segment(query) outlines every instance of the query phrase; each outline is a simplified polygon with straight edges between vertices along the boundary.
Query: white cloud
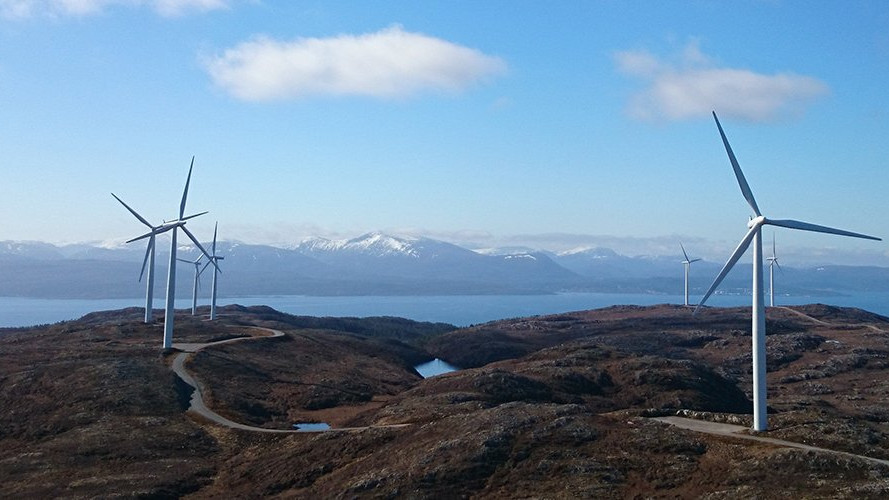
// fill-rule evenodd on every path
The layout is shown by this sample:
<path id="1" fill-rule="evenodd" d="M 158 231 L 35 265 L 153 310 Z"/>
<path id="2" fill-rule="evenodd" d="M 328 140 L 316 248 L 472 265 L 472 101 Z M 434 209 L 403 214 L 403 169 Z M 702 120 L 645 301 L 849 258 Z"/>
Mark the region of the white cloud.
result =
<path id="1" fill-rule="evenodd" d="M 173 16 L 180 15 L 188 11 L 207 11 L 228 8 L 228 0 L 153 0 L 151 3 L 158 12 L 164 15 Z"/>
<path id="2" fill-rule="evenodd" d="M 289 99 L 315 95 L 360 95 L 389 98 L 409 96 L 424 90 L 456 92 L 504 72 L 507 66 L 502 59 L 486 55 L 477 50 L 423 34 L 406 32 L 399 26 L 393 26 L 374 33 L 359 35 L 344 35 L 328 38 L 302 38 L 291 41 L 279 41 L 264 37 L 258 37 L 226 50 L 221 55 L 205 59 L 205 66 L 215 84 L 239 99 L 255 101 Z"/>
<path id="3" fill-rule="evenodd" d="M 0 0 L 0 17 L 14 19 L 27 17 L 29 14 L 31 1 L 27 0 Z"/>
<path id="4" fill-rule="evenodd" d="M 83 16 L 97 14 L 113 6 L 132 7 L 138 7 L 147 6 L 162 16 L 179 16 L 191 11 L 206 11 L 227 8 L 230 0 L 0 0 L 0 17 L 11 19 L 22 19 L 39 16 L 59 17 L 64 16 Z"/>
<path id="5" fill-rule="evenodd" d="M 624 51 L 615 53 L 615 61 L 620 72 L 643 80 L 647 86 L 632 97 L 628 109 L 631 116 L 645 120 L 678 120 L 706 116 L 714 109 L 721 115 L 752 121 L 768 121 L 782 116 L 798 114 L 812 100 L 828 93 L 829 88 L 824 82 L 812 77 L 786 73 L 767 75 L 744 69 L 720 67 L 699 50 L 697 43 L 693 42 L 688 44 L 679 56 L 671 60 L 659 58 L 644 50 Z"/>
<path id="6" fill-rule="evenodd" d="M 664 66 L 655 56 L 643 50 L 637 51 L 623 51 L 615 54 L 615 59 L 618 65 L 618 69 L 622 72 L 629 75 L 647 78 L 652 78 L 660 72 L 664 70 Z"/>

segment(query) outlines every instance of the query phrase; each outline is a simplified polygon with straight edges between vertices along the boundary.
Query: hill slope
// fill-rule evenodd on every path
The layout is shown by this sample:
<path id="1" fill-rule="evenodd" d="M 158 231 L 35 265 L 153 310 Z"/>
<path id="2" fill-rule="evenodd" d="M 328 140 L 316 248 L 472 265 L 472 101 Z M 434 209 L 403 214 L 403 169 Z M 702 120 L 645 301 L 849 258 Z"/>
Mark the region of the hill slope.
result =
<path id="1" fill-rule="evenodd" d="M 314 434 L 258 434 L 193 421 L 183 410 L 189 393 L 169 372 L 169 357 L 159 354 L 159 325 L 141 325 L 139 309 L 97 313 L 42 329 L 0 331 L 0 496 L 242 496 L 335 497 L 339 496 L 492 497 L 776 496 L 879 498 L 889 494 L 889 467 L 845 456 L 792 449 L 684 431 L 644 417 L 682 412 L 744 422 L 749 410 L 749 317 L 744 309 L 712 309 L 693 319 L 688 309 L 674 306 L 623 307 L 497 322 L 466 329 L 387 318 L 309 318 L 286 315 L 267 308 L 229 306 L 216 324 L 183 315 L 177 319 L 176 341 L 202 342 L 236 336 L 245 325 L 282 329 L 286 336 L 209 347 L 193 356 L 187 367 L 209 390 L 211 407 L 237 421 L 273 428 L 287 428 L 292 421 L 314 419 L 360 430 Z M 857 310 L 808 305 L 797 309 L 769 309 L 770 436 L 889 459 L 889 391 L 883 383 L 889 371 L 889 319 Z M 423 381 L 410 366 L 434 355 L 475 367 Z M 410 424 L 406 427 L 373 427 L 387 424 Z"/>

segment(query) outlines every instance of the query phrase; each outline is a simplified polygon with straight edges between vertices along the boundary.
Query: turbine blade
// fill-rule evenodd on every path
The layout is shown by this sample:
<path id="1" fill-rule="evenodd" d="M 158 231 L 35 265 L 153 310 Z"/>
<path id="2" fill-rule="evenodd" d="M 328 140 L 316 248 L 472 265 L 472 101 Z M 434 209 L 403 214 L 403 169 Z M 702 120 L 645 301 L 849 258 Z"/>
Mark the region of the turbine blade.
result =
<path id="1" fill-rule="evenodd" d="M 775 266 L 778 268 L 782 275 L 784 274 L 783 268 L 779 264 L 777 259 L 775 259 L 774 262 Z"/>
<path id="2" fill-rule="evenodd" d="M 181 201 L 179 215 L 179 219 L 182 220 L 185 210 L 186 202 L 190 180 L 192 172 L 194 160 L 194 156 L 193 156 L 189 170 L 189 171 L 183 194 Z"/>
<path id="3" fill-rule="evenodd" d="M 793 220 L 776 220 L 768 219 L 763 223 L 787 228 L 839 235 L 879 241 L 883 240 L 880 238 L 871 236 L 829 227 Z"/>
<path id="4" fill-rule="evenodd" d="M 177 226 L 173 225 L 169 225 L 167 226 L 163 226 L 155 228 L 152 232 L 156 235 L 162 234 L 169 231 Z"/>
<path id="5" fill-rule="evenodd" d="M 141 240 L 147 238 L 160 233 L 154 232 L 156 231 L 152 231 L 147 233 L 131 239 L 126 241 L 126 243 L 129 243 Z"/>
<path id="6" fill-rule="evenodd" d="M 695 258 L 697 259 L 693 259 L 688 262 L 690 263 L 692 263 L 703 260 L 700 258 Z"/>
<path id="7" fill-rule="evenodd" d="M 214 261 L 203 246 L 199 242 L 193 234 L 183 225 L 181 228 L 185 233 L 192 241 L 201 251 L 203 255 L 207 256 L 209 261 L 218 269 L 218 267 Z"/>
<path id="8" fill-rule="evenodd" d="M 114 198 L 118 201 L 131 213 L 141 222 L 152 229 L 154 227 L 144 218 L 133 209 L 129 206 L 113 193 L 111 193 Z"/>
<path id="9" fill-rule="evenodd" d="M 180 221 L 184 221 L 203 215 L 209 213 L 208 211 L 204 211 L 204 212 L 199 213 L 183 217 L 179 219 Z"/>
<path id="10" fill-rule="evenodd" d="M 751 190 L 745 178 L 737 160 L 733 152 L 714 110 L 713 115 L 715 120 L 723 142 L 731 163 L 738 182 L 743 195 L 753 210 L 756 216 L 760 216 L 762 215 L 757 205 Z"/>
<path id="11" fill-rule="evenodd" d="M 695 314 L 712 294 L 735 264 L 745 252 L 749 246 L 756 232 L 760 229 L 761 225 L 754 225 L 748 232 L 736 248 L 699 303 L 695 310 Z"/>
<path id="12" fill-rule="evenodd" d="M 680 246 L 682 250 L 686 262 L 690 262 L 690 260 L 684 247 L 680 241 Z"/>
<path id="13" fill-rule="evenodd" d="M 152 250 L 153 245 L 152 240 L 150 240 L 146 248 L 146 252 L 144 257 L 142 266 L 139 278 L 140 283 L 142 278 L 143 277 L 150 253 Z"/>
<path id="14" fill-rule="evenodd" d="M 180 258 L 177 257 L 176 260 L 184 263 L 193 264 L 193 262 L 186 259 Z"/>
<path id="15" fill-rule="evenodd" d="M 200 269 L 199 274 L 199 275 L 202 274 L 211 263 L 209 261 L 204 264 L 204 266 Z"/>
<path id="16" fill-rule="evenodd" d="M 214 227 L 214 232 L 212 244 L 212 253 L 215 258 L 216 255 L 216 243 L 217 239 L 218 221 L 217 221 Z"/>

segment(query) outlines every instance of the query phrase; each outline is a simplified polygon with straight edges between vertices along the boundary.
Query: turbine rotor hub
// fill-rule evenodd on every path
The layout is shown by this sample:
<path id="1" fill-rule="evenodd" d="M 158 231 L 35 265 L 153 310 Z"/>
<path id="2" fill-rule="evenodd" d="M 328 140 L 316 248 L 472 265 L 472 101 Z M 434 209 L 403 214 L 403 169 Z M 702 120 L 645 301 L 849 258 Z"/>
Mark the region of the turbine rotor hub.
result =
<path id="1" fill-rule="evenodd" d="M 760 226 L 764 225 L 768 223 L 768 220 L 763 216 L 757 216 L 757 217 L 750 219 L 748 223 L 748 228 L 752 228 L 751 229 L 755 226 Z"/>

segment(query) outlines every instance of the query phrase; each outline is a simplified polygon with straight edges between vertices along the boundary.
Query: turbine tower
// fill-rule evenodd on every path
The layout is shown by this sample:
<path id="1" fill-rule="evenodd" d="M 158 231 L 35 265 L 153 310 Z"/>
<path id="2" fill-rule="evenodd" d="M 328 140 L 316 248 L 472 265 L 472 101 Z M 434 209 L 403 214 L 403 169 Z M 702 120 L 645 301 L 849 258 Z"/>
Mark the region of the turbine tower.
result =
<path id="1" fill-rule="evenodd" d="M 187 220 L 208 213 L 204 212 L 188 216 L 184 216 L 189 184 L 194 162 L 193 156 L 179 209 L 178 218 L 171 221 L 165 221 L 161 230 L 155 230 L 129 241 L 135 241 L 140 239 L 149 238 L 161 232 L 171 232 L 171 246 L 168 273 L 166 300 L 165 308 L 163 348 L 168 349 L 172 347 L 172 339 L 174 320 L 175 280 L 176 268 L 177 230 L 181 228 L 203 254 L 209 258 L 209 254 L 194 236 L 185 226 Z"/>
<path id="2" fill-rule="evenodd" d="M 689 274 L 690 264 L 701 260 L 700 258 L 690 259 L 685 249 L 680 241 L 680 246 L 682 250 L 685 260 L 681 262 L 684 266 L 685 283 L 684 294 L 684 305 L 687 306 L 689 305 Z"/>
<path id="3" fill-rule="evenodd" d="M 770 291 L 770 307 L 775 307 L 774 298 L 774 267 L 776 267 L 783 272 L 782 268 L 778 263 L 778 259 L 776 255 L 775 235 L 773 233 L 773 249 L 772 256 L 767 258 L 769 262 Z"/>
<path id="4" fill-rule="evenodd" d="M 177 261 L 194 265 L 194 272 L 193 293 L 192 316 L 196 315 L 198 291 L 200 287 L 200 276 L 203 271 L 200 266 L 201 266 L 203 255 L 202 253 L 197 259 L 193 261 L 181 258 L 177 258 Z M 209 265 L 208 261 L 207 265 Z"/>
<path id="5" fill-rule="evenodd" d="M 222 272 L 219 268 L 218 263 L 219 260 L 224 260 L 224 257 L 216 254 L 216 248 L 218 224 L 218 221 L 214 228 L 214 233 L 211 250 L 212 254 L 209 258 L 210 259 L 207 264 L 205 264 L 204 269 L 212 263 L 214 264 L 214 268 L 211 289 L 211 297 L 210 320 L 216 320 L 217 278 L 218 274 Z"/>
<path id="6" fill-rule="evenodd" d="M 783 220 L 769 219 L 762 215 L 717 117 L 713 111 L 714 118 L 741 191 L 755 215 L 747 224 L 749 229 L 697 306 L 695 313 L 701 307 L 715 290 L 752 242 L 753 246 L 752 327 L 752 352 L 754 420 L 753 429 L 758 432 L 767 430 L 766 374 L 765 323 L 765 310 L 763 296 L 763 263 L 761 233 L 762 226 L 771 225 L 793 229 L 833 234 L 880 241 L 880 238 L 794 220 Z"/>

